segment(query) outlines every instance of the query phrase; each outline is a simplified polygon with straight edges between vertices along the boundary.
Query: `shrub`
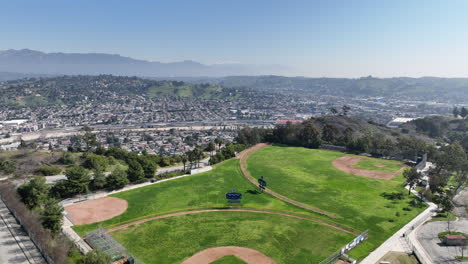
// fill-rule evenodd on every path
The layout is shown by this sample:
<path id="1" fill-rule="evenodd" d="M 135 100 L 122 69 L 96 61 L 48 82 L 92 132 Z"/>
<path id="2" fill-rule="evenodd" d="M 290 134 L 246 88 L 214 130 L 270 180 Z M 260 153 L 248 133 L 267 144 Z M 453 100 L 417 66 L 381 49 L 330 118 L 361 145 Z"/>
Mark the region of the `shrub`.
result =
<path id="1" fill-rule="evenodd" d="M 56 175 L 60 174 L 62 170 L 58 167 L 47 165 L 43 165 L 36 169 L 36 173 L 41 175 L 46 176 Z"/>

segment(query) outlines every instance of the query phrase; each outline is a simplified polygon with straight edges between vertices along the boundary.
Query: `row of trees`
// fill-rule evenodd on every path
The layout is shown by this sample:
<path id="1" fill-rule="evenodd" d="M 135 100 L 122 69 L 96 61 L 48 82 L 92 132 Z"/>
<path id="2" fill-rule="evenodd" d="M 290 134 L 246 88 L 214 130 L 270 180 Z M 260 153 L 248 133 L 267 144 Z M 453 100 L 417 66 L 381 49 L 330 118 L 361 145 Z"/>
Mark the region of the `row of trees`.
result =
<path id="1" fill-rule="evenodd" d="M 454 107 L 452 112 L 454 117 L 457 118 L 460 116 L 460 117 L 465 118 L 467 115 L 468 117 L 468 111 L 465 107 L 461 107 L 460 110 L 458 107 Z"/>
<path id="2" fill-rule="evenodd" d="M 212 165 L 218 163 L 236 156 L 236 153 L 238 153 L 245 149 L 247 147 L 243 144 L 239 144 L 227 143 L 224 148 L 220 149 L 219 152 L 214 155 L 210 158 L 209 163 Z"/>

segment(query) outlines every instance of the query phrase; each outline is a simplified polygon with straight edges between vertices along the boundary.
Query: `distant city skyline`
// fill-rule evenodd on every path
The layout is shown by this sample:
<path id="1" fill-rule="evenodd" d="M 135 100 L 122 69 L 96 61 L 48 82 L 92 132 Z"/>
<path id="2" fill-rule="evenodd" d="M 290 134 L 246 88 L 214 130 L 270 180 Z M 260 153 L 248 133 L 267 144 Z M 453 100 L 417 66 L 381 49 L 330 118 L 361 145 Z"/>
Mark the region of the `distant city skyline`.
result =
<path id="1" fill-rule="evenodd" d="M 370 75 L 378 77 L 410 76 L 468 77 L 468 20 L 466 16 L 468 1 L 459 0 L 451 1 L 399 1 L 346 1 L 342 0 L 322 1 L 293 0 L 289 1 L 261 0 L 217 1 L 211 0 L 191 1 L 187 0 L 161 1 L 94 1 L 49 0 L 41 1 L 26 0 L 22 1 L 3 1 L 0 10 L 0 50 L 24 48 L 46 52 L 85 53 L 106 53 L 150 61 L 171 62 L 190 60 L 206 64 L 235 63 L 257 65 L 281 65 L 291 68 L 290 76 L 325 77 L 358 77 Z"/>

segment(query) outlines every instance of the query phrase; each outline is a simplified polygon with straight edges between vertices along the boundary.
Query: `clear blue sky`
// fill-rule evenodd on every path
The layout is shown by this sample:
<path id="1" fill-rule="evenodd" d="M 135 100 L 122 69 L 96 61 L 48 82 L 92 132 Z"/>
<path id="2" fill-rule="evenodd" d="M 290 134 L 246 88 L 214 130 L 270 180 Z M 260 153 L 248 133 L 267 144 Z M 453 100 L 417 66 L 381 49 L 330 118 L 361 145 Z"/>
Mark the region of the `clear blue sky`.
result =
<path id="1" fill-rule="evenodd" d="M 468 76 L 468 0 L 371 0 L 367 1 L 349 0 L 300 1 L 288 0 L 154 0 L 150 1 L 86 0 L 29 0 L 0 0 L 0 49 L 17 49 L 26 48 L 49 52 L 93 52 L 114 53 L 137 58 L 164 62 L 186 60 L 193 60 L 208 64 L 232 62 L 251 64 L 280 64 L 295 68 L 293 74 L 309 76 L 356 77 L 369 75 L 380 76 Z"/>

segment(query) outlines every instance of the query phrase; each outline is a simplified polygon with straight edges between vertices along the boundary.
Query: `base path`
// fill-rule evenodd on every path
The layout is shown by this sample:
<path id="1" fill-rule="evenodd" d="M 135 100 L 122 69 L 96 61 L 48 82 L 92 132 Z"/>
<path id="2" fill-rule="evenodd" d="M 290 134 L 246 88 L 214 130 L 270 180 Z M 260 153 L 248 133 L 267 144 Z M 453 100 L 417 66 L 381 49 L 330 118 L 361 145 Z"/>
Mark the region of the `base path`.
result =
<path id="1" fill-rule="evenodd" d="M 249 156 L 256 151 L 271 145 L 266 143 L 261 143 L 253 146 L 243 151 L 237 156 L 240 160 L 240 164 L 241 170 L 244 176 L 252 183 L 257 186 L 258 185 L 257 181 L 249 172 L 246 167 L 246 162 Z M 333 218 L 336 218 L 336 215 L 301 203 L 290 199 L 275 192 L 274 192 L 266 187 L 265 192 L 277 198 L 286 202 L 310 211 L 323 215 Z"/>
<path id="2" fill-rule="evenodd" d="M 111 232 L 125 228 L 132 225 L 135 225 L 154 220 L 184 215 L 193 214 L 212 212 L 249 212 L 256 213 L 273 214 L 287 216 L 316 222 L 342 231 L 356 235 L 359 235 L 360 233 L 348 228 L 335 224 L 311 217 L 282 212 L 265 210 L 251 209 L 224 208 L 226 209 L 206 209 L 186 211 L 173 213 L 152 217 L 130 222 L 120 225 L 113 227 L 107 228 L 106 231 Z"/>
<path id="3" fill-rule="evenodd" d="M 181 263 L 184 264 L 208 264 L 213 262 L 225 256 L 233 255 L 241 259 L 249 264 L 276 264 L 276 262 L 259 251 L 247 248 L 232 246 L 226 246 L 224 247 L 219 247 L 206 249 L 197 253 L 191 257 Z"/>
<path id="4" fill-rule="evenodd" d="M 91 223 L 100 222 L 112 218 L 121 214 L 127 210 L 128 204 L 126 200 L 121 199 L 113 197 L 98 198 L 100 199 L 86 201 L 71 205 L 64 208 L 67 213 L 67 218 L 75 225 L 89 224 Z"/>
<path id="5" fill-rule="evenodd" d="M 361 161 L 366 160 L 366 158 L 353 156 L 344 156 L 334 160 L 332 163 L 334 167 L 342 171 L 355 175 L 373 178 L 384 179 L 391 179 L 405 169 L 405 167 L 403 167 L 397 171 L 392 173 L 370 170 L 355 168 L 354 165 Z"/>

